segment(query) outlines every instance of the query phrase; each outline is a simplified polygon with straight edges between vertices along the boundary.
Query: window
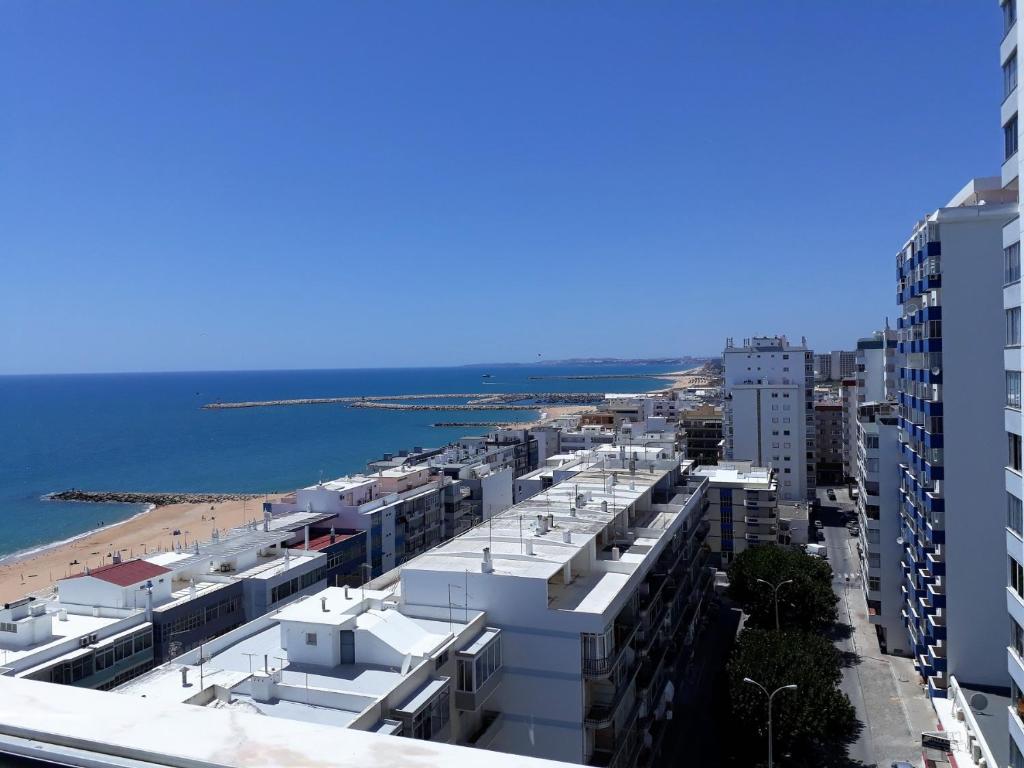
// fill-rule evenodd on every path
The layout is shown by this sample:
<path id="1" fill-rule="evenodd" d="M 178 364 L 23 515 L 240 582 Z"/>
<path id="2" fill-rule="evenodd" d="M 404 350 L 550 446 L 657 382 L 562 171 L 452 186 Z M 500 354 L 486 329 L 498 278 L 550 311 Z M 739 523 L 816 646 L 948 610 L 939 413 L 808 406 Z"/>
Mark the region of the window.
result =
<path id="1" fill-rule="evenodd" d="M 878 544 L 880 540 L 880 531 L 877 529 L 867 529 L 867 537 L 868 543 L 873 544 Z"/>
<path id="2" fill-rule="evenodd" d="M 1019 535 L 1024 536 L 1024 510 L 1022 510 L 1022 500 L 1007 492 L 1007 526 Z"/>
<path id="3" fill-rule="evenodd" d="M 1005 371 L 1006 383 L 1006 405 L 1010 407 L 1020 409 L 1021 407 L 1021 373 L 1018 371 Z"/>
<path id="4" fill-rule="evenodd" d="M 314 631 L 313 633 L 305 633 L 305 642 L 307 646 L 317 646 L 317 635 Z"/>
<path id="5" fill-rule="evenodd" d="M 1016 0 L 1006 0 L 1002 7 L 1004 24 L 1004 33 L 1009 31 L 1016 21 Z"/>
<path id="6" fill-rule="evenodd" d="M 1021 436 L 1012 433 L 1008 433 L 1008 466 L 1017 472 L 1021 472 L 1022 466 L 1021 462 L 1022 458 L 1021 452 L 1022 448 L 1021 440 Z"/>
<path id="7" fill-rule="evenodd" d="M 1020 242 L 1015 242 L 1004 249 L 1004 283 L 1009 284 L 1021 280 L 1020 255 Z"/>
<path id="8" fill-rule="evenodd" d="M 1024 598 L 1024 567 L 1013 558 L 1009 556 L 1009 586 L 1016 592 L 1018 596 Z"/>
<path id="9" fill-rule="evenodd" d="M 0 632 L 17 633 L 17 627 L 15 623 L 9 622 L 0 622 Z"/>
<path id="10" fill-rule="evenodd" d="M 1024 657 L 1024 630 L 1016 622 L 1013 618 L 1010 618 L 1010 625 L 1011 645 L 1020 657 Z"/>
<path id="11" fill-rule="evenodd" d="M 880 588 L 880 577 L 874 576 L 868 576 L 868 587 L 869 591 L 878 591 Z"/>
<path id="12" fill-rule="evenodd" d="M 1017 152 L 1018 148 L 1018 115 L 1015 113 L 1003 127 L 1004 135 L 1004 159 L 1007 160 Z"/>
<path id="13" fill-rule="evenodd" d="M 868 561 L 869 567 L 880 567 L 880 553 L 868 553 Z"/>
<path id="14" fill-rule="evenodd" d="M 1017 52 L 1014 50 L 1003 65 L 1003 86 L 1004 98 L 1013 92 L 1017 86 Z"/>
<path id="15" fill-rule="evenodd" d="M 1014 307 L 1009 309 L 1005 310 L 1006 326 L 1006 346 L 1020 346 L 1021 342 L 1021 307 Z"/>

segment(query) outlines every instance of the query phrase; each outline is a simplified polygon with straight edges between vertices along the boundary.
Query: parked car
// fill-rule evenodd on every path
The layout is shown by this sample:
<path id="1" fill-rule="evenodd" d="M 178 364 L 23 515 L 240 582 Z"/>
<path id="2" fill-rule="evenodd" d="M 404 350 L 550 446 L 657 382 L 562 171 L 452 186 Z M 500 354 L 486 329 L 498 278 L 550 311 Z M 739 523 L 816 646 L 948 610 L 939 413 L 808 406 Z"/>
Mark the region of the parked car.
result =
<path id="1" fill-rule="evenodd" d="M 830 488 L 827 492 L 827 496 L 829 500 L 834 501 L 836 501 L 836 496 L 835 492 L 831 489 Z"/>

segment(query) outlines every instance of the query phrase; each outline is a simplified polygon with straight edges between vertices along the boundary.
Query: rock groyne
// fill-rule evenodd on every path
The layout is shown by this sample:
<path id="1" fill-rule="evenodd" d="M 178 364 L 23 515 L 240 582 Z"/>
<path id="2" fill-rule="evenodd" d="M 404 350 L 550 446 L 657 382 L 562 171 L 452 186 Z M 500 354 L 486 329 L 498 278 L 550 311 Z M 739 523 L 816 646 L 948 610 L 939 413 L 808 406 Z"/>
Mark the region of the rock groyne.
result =
<path id="1" fill-rule="evenodd" d="M 70 501 L 102 503 L 151 504 L 158 506 L 165 506 L 175 504 L 211 504 L 234 500 L 262 498 L 265 494 L 237 493 L 195 493 L 88 491 L 76 489 L 71 489 L 45 495 L 44 499 L 58 501 Z"/>

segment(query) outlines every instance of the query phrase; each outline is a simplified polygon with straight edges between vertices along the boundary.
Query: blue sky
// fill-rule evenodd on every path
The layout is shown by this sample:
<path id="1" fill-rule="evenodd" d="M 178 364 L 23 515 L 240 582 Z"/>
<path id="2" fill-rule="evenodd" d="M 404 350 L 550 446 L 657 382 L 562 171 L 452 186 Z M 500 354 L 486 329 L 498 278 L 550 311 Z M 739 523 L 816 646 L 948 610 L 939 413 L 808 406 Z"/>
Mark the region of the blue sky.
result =
<path id="1" fill-rule="evenodd" d="M 1001 18 L 995 0 L 859 0 L 819 2 L 531 2 L 48 2 L 6 2 L 0 40 L 0 373 L 434 365 L 592 355 L 651 356 L 720 352 L 725 337 L 785 331 L 820 349 L 846 347 L 896 313 L 894 254 L 919 215 L 947 201 L 970 176 L 998 174 Z"/>

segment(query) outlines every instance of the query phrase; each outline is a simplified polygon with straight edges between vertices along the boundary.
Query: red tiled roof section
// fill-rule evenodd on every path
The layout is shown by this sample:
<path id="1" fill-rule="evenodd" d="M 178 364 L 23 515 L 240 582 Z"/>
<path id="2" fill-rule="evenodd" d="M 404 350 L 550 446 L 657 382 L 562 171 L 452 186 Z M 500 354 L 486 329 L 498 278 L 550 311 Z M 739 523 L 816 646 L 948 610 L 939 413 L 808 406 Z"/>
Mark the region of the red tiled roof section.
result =
<path id="1" fill-rule="evenodd" d="M 87 573 L 83 572 L 74 575 L 70 578 L 84 577 L 88 575 L 119 586 L 129 586 L 170 572 L 170 569 L 149 562 L 144 560 L 138 559 L 102 566 L 91 570 Z"/>
<path id="2" fill-rule="evenodd" d="M 330 540 L 330 535 L 325 535 L 315 538 L 311 538 L 309 545 L 310 551 L 318 551 L 328 546 L 332 543 Z M 335 536 L 335 544 L 344 541 L 358 534 L 354 533 L 337 533 Z M 289 546 L 293 549 L 302 549 L 304 545 L 302 541 Z"/>

